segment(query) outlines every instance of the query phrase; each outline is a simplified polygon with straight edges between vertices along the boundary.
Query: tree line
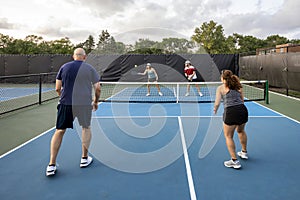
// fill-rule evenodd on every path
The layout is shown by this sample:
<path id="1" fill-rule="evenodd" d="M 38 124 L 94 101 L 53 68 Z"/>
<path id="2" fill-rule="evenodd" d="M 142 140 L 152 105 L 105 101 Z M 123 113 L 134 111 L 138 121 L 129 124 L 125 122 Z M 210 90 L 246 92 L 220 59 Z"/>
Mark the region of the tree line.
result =
<path id="1" fill-rule="evenodd" d="M 290 40 L 287 38 L 277 34 L 268 36 L 266 39 L 262 39 L 249 35 L 243 35 L 235 33 L 226 37 L 224 33 L 224 28 L 220 25 L 213 21 L 205 22 L 199 27 L 196 27 L 193 34 L 190 39 L 170 37 L 171 38 L 163 38 L 161 42 L 151 40 L 146 38 L 141 38 L 136 41 L 135 44 L 125 44 L 116 40 L 107 30 L 102 30 L 97 42 L 94 37 L 90 35 L 88 37 L 85 41 L 78 44 L 73 44 L 68 37 L 66 37 L 52 41 L 45 41 L 41 36 L 31 35 L 26 36 L 25 39 L 15 39 L 12 37 L 0 33 L 0 54 L 72 54 L 74 49 L 78 47 L 83 47 L 87 53 L 112 54 L 123 54 L 127 53 L 134 54 L 174 54 L 197 53 L 222 54 L 244 53 L 255 52 L 257 48 L 275 47 L 276 45 L 288 43 L 298 44 L 300 43 L 300 39 L 294 39 Z"/>

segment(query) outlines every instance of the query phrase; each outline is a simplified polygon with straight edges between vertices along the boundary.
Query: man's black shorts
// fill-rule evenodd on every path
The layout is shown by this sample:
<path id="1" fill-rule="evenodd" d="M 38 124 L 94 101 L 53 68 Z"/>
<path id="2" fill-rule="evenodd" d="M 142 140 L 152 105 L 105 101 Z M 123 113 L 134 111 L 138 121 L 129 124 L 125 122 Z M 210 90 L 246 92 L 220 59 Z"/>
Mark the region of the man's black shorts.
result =
<path id="1" fill-rule="evenodd" d="M 239 104 L 241 105 L 231 106 L 224 109 L 223 118 L 224 123 L 227 125 L 240 125 L 246 123 L 248 120 L 248 112 L 247 107 L 243 104 Z"/>
<path id="2" fill-rule="evenodd" d="M 73 128 L 73 122 L 76 116 L 78 120 L 80 125 L 84 128 L 88 128 L 90 126 L 91 120 L 92 110 L 92 106 L 90 105 L 83 105 L 85 106 L 80 105 L 77 106 L 58 104 L 57 109 L 58 110 L 57 115 L 56 128 L 59 129 Z"/>

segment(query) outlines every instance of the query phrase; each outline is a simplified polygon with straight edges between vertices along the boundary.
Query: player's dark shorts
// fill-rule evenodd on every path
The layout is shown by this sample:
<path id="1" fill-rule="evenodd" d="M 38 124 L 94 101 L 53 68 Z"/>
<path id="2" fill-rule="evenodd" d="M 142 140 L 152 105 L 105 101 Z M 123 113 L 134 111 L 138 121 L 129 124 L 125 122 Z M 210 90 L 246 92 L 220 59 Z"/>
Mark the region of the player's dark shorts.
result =
<path id="1" fill-rule="evenodd" d="M 231 106 L 224 109 L 223 118 L 224 123 L 227 125 L 240 125 L 246 123 L 248 120 L 248 112 L 247 107 L 243 104 L 239 104 L 241 105 Z"/>
<path id="2" fill-rule="evenodd" d="M 156 81 L 156 77 L 152 78 L 148 78 L 148 82 L 155 82 Z"/>
<path id="3" fill-rule="evenodd" d="M 188 82 L 198 82 L 197 79 L 188 79 Z"/>
<path id="4" fill-rule="evenodd" d="M 92 110 L 92 106 L 90 105 L 83 105 L 78 106 L 66 105 L 58 104 L 57 109 L 57 115 L 56 128 L 59 129 L 73 128 L 73 122 L 76 116 L 77 118 L 79 123 L 83 128 L 87 128 L 90 126 L 91 120 Z"/>

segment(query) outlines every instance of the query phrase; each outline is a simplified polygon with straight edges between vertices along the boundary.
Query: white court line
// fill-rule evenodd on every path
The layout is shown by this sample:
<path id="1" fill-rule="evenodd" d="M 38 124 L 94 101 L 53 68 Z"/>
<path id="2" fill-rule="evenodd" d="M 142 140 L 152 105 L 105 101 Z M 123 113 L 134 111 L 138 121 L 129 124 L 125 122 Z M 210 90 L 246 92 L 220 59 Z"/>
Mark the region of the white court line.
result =
<path id="1" fill-rule="evenodd" d="M 19 149 L 30 143 L 35 140 L 46 134 L 55 129 L 55 127 L 53 127 L 48 130 L 33 138 L 20 145 L 5 153 L 0 156 L 0 160 L 1 159 L 9 154 L 10 154 Z"/>
<path id="2" fill-rule="evenodd" d="M 224 116 L 215 116 L 211 115 L 203 116 L 180 116 L 176 115 L 156 116 L 149 116 L 151 115 L 145 116 L 137 116 L 129 115 L 127 116 L 94 116 L 91 118 L 96 119 L 114 119 L 131 118 L 179 118 L 177 117 L 186 118 L 221 118 Z M 286 118 L 286 116 L 280 115 L 276 116 L 272 115 L 273 116 L 249 116 L 249 118 Z"/>
<path id="3" fill-rule="evenodd" d="M 196 196 L 194 185 L 193 179 L 192 175 L 191 170 L 189 159 L 187 151 L 186 143 L 184 135 L 183 128 L 182 124 L 181 117 L 178 116 L 178 120 L 180 131 L 181 138 L 183 151 L 184 158 L 185 162 L 186 170 L 188 181 L 190 193 L 191 200 L 195 200 L 197 199 Z"/>
<path id="4" fill-rule="evenodd" d="M 1 155 L 0 154 L 0 159 L 1 159 L 6 156 L 10 154 L 19 149 L 35 140 L 48 133 L 56 128 L 55 126 L 42 133 L 31 139 L 16 147 L 5 153 Z M 102 102 L 99 102 L 98 105 L 102 104 Z"/>
<path id="5" fill-rule="evenodd" d="M 282 97 L 291 99 L 295 100 L 300 101 L 300 99 L 295 97 L 290 96 L 286 96 L 286 95 L 274 92 L 269 90 L 269 92 L 275 95 L 282 96 Z"/>

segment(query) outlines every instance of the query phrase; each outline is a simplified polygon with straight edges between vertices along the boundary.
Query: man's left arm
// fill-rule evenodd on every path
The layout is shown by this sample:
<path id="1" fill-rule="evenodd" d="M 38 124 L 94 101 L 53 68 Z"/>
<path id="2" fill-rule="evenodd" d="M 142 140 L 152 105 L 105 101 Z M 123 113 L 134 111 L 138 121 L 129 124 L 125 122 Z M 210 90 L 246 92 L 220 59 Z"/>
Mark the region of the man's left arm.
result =
<path id="1" fill-rule="evenodd" d="M 94 111 L 98 109 L 98 104 L 101 92 L 101 89 L 100 82 L 97 82 L 93 84 L 95 93 L 94 95 L 95 95 L 93 102 L 92 101 L 93 109 Z"/>
<path id="2" fill-rule="evenodd" d="M 62 80 L 60 80 L 56 79 L 56 87 L 55 88 L 57 89 L 55 89 L 59 97 L 61 95 L 62 85 Z"/>

